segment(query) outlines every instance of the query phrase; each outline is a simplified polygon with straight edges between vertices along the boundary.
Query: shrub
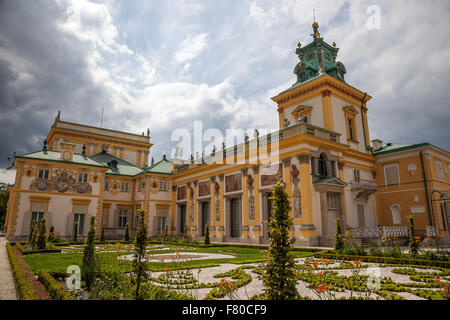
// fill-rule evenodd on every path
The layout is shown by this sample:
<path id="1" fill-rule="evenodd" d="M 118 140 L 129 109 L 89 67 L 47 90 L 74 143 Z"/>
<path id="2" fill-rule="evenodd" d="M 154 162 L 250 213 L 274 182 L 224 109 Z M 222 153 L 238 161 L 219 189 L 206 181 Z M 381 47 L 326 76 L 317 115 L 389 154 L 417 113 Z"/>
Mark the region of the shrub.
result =
<path id="1" fill-rule="evenodd" d="M 408 216 L 409 225 L 409 243 L 410 253 L 412 256 L 416 256 L 418 254 L 420 237 L 417 239 L 416 239 L 414 231 L 414 220 L 413 215 Z"/>
<path id="2" fill-rule="evenodd" d="M 56 280 L 47 272 L 43 270 L 40 270 L 36 272 L 36 274 L 38 276 L 38 280 L 45 286 L 50 297 L 55 300 L 75 300 L 75 298 L 72 294 L 65 290 L 61 284 Z"/>
<path id="3" fill-rule="evenodd" d="M 210 243 L 209 225 L 210 224 L 206 224 L 205 226 L 204 235 L 205 233 L 204 243 L 205 245 L 209 245 Z"/>
<path id="4" fill-rule="evenodd" d="M 78 222 L 75 222 L 73 228 L 73 235 L 72 240 L 73 242 L 77 242 L 78 225 Z"/>
<path id="5" fill-rule="evenodd" d="M 46 248 L 47 244 L 46 233 L 46 219 L 44 218 L 42 218 L 39 223 L 39 233 L 37 241 L 37 248 L 42 250 Z"/>
<path id="6" fill-rule="evenodd" d="M 124 241 L 128 242 L 129 241 L 130 241 L 129 227 L 129 223 L 126 223 L 126 228 L 125 230 Z"/>
<path id="7" fill-rule="evenodd" d="M 81 278 L 85 281 L 87 289 L 89 290 L 92 284 L 95 280 L 96 271 L 95 254 L 95 217 L 91 217 L 90 224 L 90 228 L 86 239 L 82 261 L 81 272 Z"/>
<path id="8" fill-rule="evenodd" d="M 140 211 L 139 216 L 139 224 L 137 230 L 135 244 L 135 252 L 133 261 L 132 266 L 133 273 L 136 278 L 136 284 L 135 299 L 137 300 L 141 298 L 139 294 L 140 286 L 142 280 L 147 278 L 148 276 L 147 272 L 148 268 L 145 258 L 146 248 L 148 239 L 147 232 L 147 226 L 145 222 L 145 218 L 144 211 Z"/>
<path id="9" fill-rule="evenodd" d="M 34 248 L 36 247 L 37 239 L 37 222 L 35 219 L 32 223 L 32 227 L 31 228 L 28 242 L 31 247 Z"/>
<path id="10" fill-rule="evenodd" d="M 20 263 L 16 255 L 13 251 L 11 244 L 7 241 L 6 247 L 13 276 L 18 299 L 23 300 L 35 300 L 36 296 L 34 291 L 30 283 L 29 283 L 26 275 L 22 268 Z"/>
<path id="11" fill-rule="evenodd" d="M 344 248 L 344 243 L 343 236 L 341 228 L 340 220 L 339 218 L 335 220 L 336 226 L 335 244 L 335 248 L 336 252 L 341 253 Z"/>
<path id="12" fill-rule="evenodd" d="M 54 242 L 56 240 L 54 231 L 54 227 L 53 224 L 50 228 L 49 234 L 48 237 L 48 242 Z"/>
<path id="13" fill-rule="evenodd" d="M 293 256 L 289 253 L 292 249 L 292 244 L 294 240 L 289 237 L 289 231 L 293 223 L 289 215 L 291 208 L 289 197 L 281 180 L 274 186 L 272 193 L 273 205 L 271 221 L 269 222 L 270 234 L 270 245 L 268 249 L 268 260 L 263 266 L 264 271 L 262 278 L 264 286 L 264 291 L 268 300 L 290 300 L 298 298 L 299 294 L 296 288 L 297 278 L 295 271 L 295 262 Z"/>

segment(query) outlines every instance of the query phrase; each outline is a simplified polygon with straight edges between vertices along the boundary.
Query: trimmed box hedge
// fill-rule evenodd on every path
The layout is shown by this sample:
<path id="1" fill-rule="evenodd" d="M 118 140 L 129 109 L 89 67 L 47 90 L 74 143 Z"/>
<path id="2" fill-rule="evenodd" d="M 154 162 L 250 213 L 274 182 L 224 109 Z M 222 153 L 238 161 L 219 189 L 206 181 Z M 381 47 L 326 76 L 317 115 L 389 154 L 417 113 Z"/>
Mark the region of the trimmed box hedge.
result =
<path id="1" fill-rule="evenodd" d="M 45 287 L 50 297 L 55 300 L 76 300 L 75 295 L 74 297 L 71 293 L 64 289 L 64 288 L 58 281 L 53 278 L 53 276 L 46 271 L 44 270 L 38 270 L 36 273 L 37 277 L 38 275 L 38 279 Z"/>
<path id="2" fill-rule="evenodd" d="M 16 243 L 15 245 L 16 247 L 22 255 L 32 254 L 41 253 L 61 253 L 61 249 L 44 249 L 28 250 L 20 243 Z"/>
<path id="3" fill-rule="evenodd" d="M 317 258 L 324 258 L 336 260 L 360 260 L 366 262 L 376 263 L 393 264 L 411 265 L 439 267 L 446 268 L 450 268 L 450 262 L 446 261 L 437 261 L 420 259 L 408 258 L 399 258 L 376 256 L 366 256 L 346 255 L 331 253 L 328 251 L 320 251 L 322 252 L 317 252 L 313 255 Z"/>
<path id="4" fill-rule="evenodd" d="M 27 276 L 23 270 L 21 264 L 13 250 L 11 244 L 7 241 L 6 247 L 13 276 L 14 279 L 17 296 L 19 300 L 35 300 L 36 296 L 34 290 L 28 280 Z"/>

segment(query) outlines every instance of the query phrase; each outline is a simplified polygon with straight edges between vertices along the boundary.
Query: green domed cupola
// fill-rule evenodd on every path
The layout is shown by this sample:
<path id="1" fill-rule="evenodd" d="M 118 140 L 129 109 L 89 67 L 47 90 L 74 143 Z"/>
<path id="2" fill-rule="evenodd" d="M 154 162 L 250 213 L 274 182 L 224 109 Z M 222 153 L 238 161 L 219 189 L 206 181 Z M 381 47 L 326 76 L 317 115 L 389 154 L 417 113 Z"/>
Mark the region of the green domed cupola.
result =
<path id="1" fill-rule="evenodd" d="M 313 42 L 302 48 L 301 43 L 298 43 L 298 47 L 296 53 L 299 57 L 300 61 L 295 67 L 294 72 L 297 76 L 297 82 L 292 86 L 295 87 L 312 79 L 320 76 L 324 74 L 328 74 L 333 77 L 344 82 L 345 80 L 346 69 L 343 63 L 339 62 L 336 62 L 337 54 L 339 50 L 334 42 L 332 46 L 327 43 L 321 38 L 318 30 L 319 26 L 317 22 L 314 22 L 312 26 L 313 28 Z"/>

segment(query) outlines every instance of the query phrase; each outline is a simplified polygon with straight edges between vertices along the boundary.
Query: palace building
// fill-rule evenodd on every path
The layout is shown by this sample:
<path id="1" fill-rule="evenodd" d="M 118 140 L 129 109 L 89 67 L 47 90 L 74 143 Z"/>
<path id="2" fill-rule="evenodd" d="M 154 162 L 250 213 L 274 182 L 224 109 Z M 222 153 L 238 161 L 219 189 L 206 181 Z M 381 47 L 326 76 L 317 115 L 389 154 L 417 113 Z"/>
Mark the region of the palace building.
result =
<path id="1" fill-rule="evenodd" d="M 370 140 L 368 121 L 368 103 L 373 97 L 347 83 L 345 77 L 347 70 L 342 62 L 337 61 L 338 48 L 323 41 L 315 21 L 312 42 L 303 47 L 299 42 L 296 52 L 300 61 L 295 67 L 296 83 L 273 98 L 279 114 L 279 130 L 274 133 L 249 139 L 238 145 L 223 148 L 199 159 L 175 163 L 164 157 L 161 161 L 148 163 L 150 148 L 150 133 L 139 135 L 63 121 L 58 114 L 41 151 L 15 156 L 16 180 L 11 190 L 6 219 L 6 237 L 11 240 L 26 240 L 33 221 L 46 217 L 48 229 L 52 225 L 60 238 L 71 238 L 76 224 L 81 239 L 87 234 L 89 217 L 95 216 L 98 235 L 103 224 L 108 239 L 122 239 L 127 225 L 132 235 L 137 227 L 138 210 L 144 210 L 150 236 L 157 237 L 165 232 L 174 237 L 186 236 L 201 240 L 207 223 L 209 225 L 211 241 L 216 242 L 265 243 L 269 237 L 268 226 L 272 208 L 271 192 L 273 184 L 282 179 L 291 198 L 293 226 L 291 233 L 299 246 L 333 246 L 337 217 L 344 230 L 349 230 L 362 241 L 379 239 L 381 235 L 405 236 L 408 225 L 407 216 L 413 214 L 417 233 L 425 235 L 439 234 L 449 240 L 450 209 L 449 205 L 450 157 L 448 152 L 429 144 L 407 145 L 386 144 L 378 140 Z"/>

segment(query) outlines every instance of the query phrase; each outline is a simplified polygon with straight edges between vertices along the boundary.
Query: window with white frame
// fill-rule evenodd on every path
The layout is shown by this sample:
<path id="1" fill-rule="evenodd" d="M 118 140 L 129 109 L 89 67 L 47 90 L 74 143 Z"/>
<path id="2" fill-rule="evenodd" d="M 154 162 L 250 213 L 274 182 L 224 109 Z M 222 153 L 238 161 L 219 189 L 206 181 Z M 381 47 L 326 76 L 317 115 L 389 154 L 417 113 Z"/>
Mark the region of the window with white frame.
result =
<path id="1" fill-rule="evenodd" d="M 126 210 L 119 210 L 119 214 L 118 227 L 121 228 L 125 228 L 127 223 L 127 217 L 128 211 Z"/>
<path id="2" fill-rule="evenodd" d="M 360 170 L 356 169 L 354 169 L 354 182 L 358 183 L 359 181 L 360 183 Z"/>
<path id="3" fill-rule="evenodd" d="M 41 179 L 45 180 L 49 180 L 49 170 L 45 169 L 40 169 L 38 173 L 38 178 Z"/>
<path id="4" fill-rule="evenodd" d="M 160 181 L 160 185 L 159 189 L 162 191 L 167 191 L 168 189 L 168 185 L 167 181 Z"/>
<path id="5" fill-rule="evenodd" d="M 384 166 L 385 177 L 386 185 L 398 185 L 399 183 L 398 167 L 397 164 L 391 164 L 393 165 L 388 165 Z"/>
<path id="6" fill-rule="evenodd" d="M 159 216 L 157 220 L 157 228 L 158 232 L 164 232 L 165 228 L 166 221 L 166 217 L 163 217 Z"/>
<path id="7" fill-rule="evenodd" d="M 121 183 L 121 191 L 124 192 L 128 192 L 129 188 L 129 184 L 127 183 Z"/>
<path id="8" fill-rule="evenodd" d="M 391 209 L 393 224 L 396 225 L 400 225 L 401 223 L 401 221 L 400 206 L 396 204 L 392 206 Z"/>
<path id="9" fill-rule="evenodd" d="M 79 185 L 81 183 L 87 183 L 88 181 L 88 174 L 86 173 L 79 173 L 78 176 L 78 181 Z"/>

